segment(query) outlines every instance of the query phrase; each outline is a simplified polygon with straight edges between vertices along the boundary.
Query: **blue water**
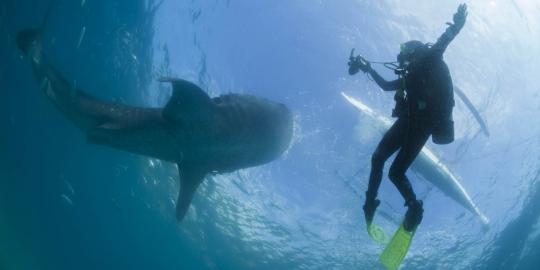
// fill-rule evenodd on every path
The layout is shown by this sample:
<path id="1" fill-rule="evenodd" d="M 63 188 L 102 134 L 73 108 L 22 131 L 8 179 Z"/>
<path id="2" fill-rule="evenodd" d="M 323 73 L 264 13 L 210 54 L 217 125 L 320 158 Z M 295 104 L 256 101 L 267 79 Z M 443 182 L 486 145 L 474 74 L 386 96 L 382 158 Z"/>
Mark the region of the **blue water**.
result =
<path id="1" fill-rule="evenodd" d="M 210 177 L 200 188 L 184 222 L 177 224 L 174 217 L 174 202 L 178 188 L 176 166 L 167 163 L 86 143 L 84 135 L 62 116 L 34 82 L 29 65 L 15 48 L 14 35 L 18 29 L 40 25 L 49 1 L 3 0 L 0 4 L 0 269 L 383 269 L 376 259 L 383 249 L 368 238 L 361 208 L 370 158 L 379 137 L 364 123 L 358 112 L 339 95 L 342 90 L 388 115 L 393 105 L 392 95 L 379 90 L 365 75 L 348 76 L 346 62 L 351 48 L 373 60 L 394 60 L 400 43 L 412 39 L 435 42 L 460 2 L 456 1 L 363 1 L 359 0 L 319 1 L 305 0 L 275 1 L 221 0 L 180 1 L 120 0 L 55 1 L 46 31 L 45 50 L 51 62 L 79 87 L 96 96 L 139 106 L 163 106 L 170 94 L 170 88 L 155 81 L 160 76 L 176 76 L 196 82 L 212 96 L 230 92 L 249 93 L 286 103 L 295 114 L 295 137 L 286 155 L 268 165 Z M 401 269 L 538 269 L 540 244 L 540 128 L 537 121 L 540 114 L 540 4 L 533 0 L 467 1 L 470 15 L 466 26 L 444 55 L 456 84 L 466 92 L 490 126 L 491 137 L 484 136 L 463 103 L 457 102 L 454 114 L 457 141 L 448 147 L 428 144 L 457 176 L 482 211 L 491 219 L 490 227 L 484 227 L 477 218 L 413 173 L 409 174 L 425 205 L 424 219 Z M 400 196 L 386 178 L 381 189 L 382 209 L 399 217 L 404 213 Z M 379 68 L 388 79 L 392 73 Z M 393 224 L 383 224 L 390 231 Z"/>

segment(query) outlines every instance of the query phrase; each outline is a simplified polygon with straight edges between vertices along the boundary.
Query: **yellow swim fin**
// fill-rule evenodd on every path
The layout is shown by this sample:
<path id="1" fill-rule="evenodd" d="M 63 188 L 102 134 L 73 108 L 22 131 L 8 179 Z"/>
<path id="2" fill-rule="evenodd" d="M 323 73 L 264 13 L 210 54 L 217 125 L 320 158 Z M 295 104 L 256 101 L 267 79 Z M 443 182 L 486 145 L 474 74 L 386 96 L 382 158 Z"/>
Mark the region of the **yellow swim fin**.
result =
<path id="1" fill-rule="evenodd" d="M 381 245 L 387 245 L 389 242 L 389 238 L 385 231 L 380 227 L 374 224 L 370 223 L 367 226 L 369 236 L 376 242 Z"/>
<path id="2" fill-rule="evenodd" d="M 380 258 L 381 263 L 389 270 L 397 270 L 407 254 L 408 251 L 413 238 L 416 231 L 416 227 L 411 233 L 405 230 L 402 223 L 396 232 L 387 246 L 381 255 Z"/>

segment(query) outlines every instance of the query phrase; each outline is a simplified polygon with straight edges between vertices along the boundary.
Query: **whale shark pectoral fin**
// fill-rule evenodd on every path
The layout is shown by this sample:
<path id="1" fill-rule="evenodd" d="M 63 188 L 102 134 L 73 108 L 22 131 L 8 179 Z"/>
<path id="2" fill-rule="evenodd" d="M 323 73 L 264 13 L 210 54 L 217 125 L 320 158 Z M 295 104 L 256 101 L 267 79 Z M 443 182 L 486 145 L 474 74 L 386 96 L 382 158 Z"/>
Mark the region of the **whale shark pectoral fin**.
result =
<path id="1" fill-rule="evenodd" d="M 209 119 L 212 113 L 212 103 L 210 97 L 198 86 L 186 80 L 170 78 L 160 78 L 159 82 L 171 82 L 173 89 L 172 96 L 164 108 L 162 113 L 165 119 L 190 121 L 191 119 L 204 120 Z"/>
<path id="2" fill-rule="evenodd" d="M 180 178 L 180 188 L 179 195 L 177 200 L 176 209 L 176 213 L 177 221 L 181 222 L 185 216 L 188 210 L 194 195 L 198 187 L 202 182 L 207 173 L 207 171 L 200 169 L 187 166 L 181 167 L 178 163 L 178 167 Z"/>

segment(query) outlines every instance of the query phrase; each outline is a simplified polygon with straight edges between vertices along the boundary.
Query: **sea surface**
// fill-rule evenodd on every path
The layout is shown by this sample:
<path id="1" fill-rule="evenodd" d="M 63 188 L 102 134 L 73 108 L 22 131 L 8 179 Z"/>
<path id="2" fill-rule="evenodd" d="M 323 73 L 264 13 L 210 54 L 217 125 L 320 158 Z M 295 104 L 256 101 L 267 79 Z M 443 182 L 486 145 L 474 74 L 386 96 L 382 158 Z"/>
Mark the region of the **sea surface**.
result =
<path id="1" fill-rule="evenodd" d="M 378 260 L 383 248 L 368 238 L 362 209 L 371 155 L 381 137 L 339 93 L 344 92 L 359 99 L 383 115 L 389 116 L 393 105 L 393 94 L 381 91 L 366 75 L 348 76 L 346 65 L 351 49 L 373 61 L 394 61 L 401 43 L 413 39 L 433 43 L 442 34 L 460 2 L 451 0 L 144 0 L 0 0 L 0 270 L 143 269 L 221 270 L 266 269 L 384 269 Z M 540 5 L 537 0 L 469 0 L 468 22 L 444 54 L 454 81 L 466 94 L 488 124 L 491 136 L 486 136 L 465 105 L 457 97 L 454 112 L 456 140 L 452 145 L 426 144 L 459 179 L 475 203 L 490 220 L 488 226 L 413 171 L 409 171 L 411 182 L 425 206 L 424 218 L 401 270 L 464 269 L 534 270 L 540 265 Z M 170 87 L 155 80 L 162 76 L 183 78 L 197 83 L 212 97 L 227 93 L 246 93 L 285 103 L 294 113 L 295 125 L 292 145 L 281 158 L 263 166 L 208 177 L 199 189 L 184 222 L 175 221 L 174 203 L 179 189 L 176 165 L 87 143 L 86 137 L 53 106 L 32 76 L 30 65 L 17 49 L 14 38 L 19 29 L 41 26 L 50 5 L 50 11 L 44 31 L 44 51 L 50 60 L 74 85 L 99 98 L 144 107 L 163 107 L 171 93 Z M 391 233 L 406 210 L 399 194 L 385 176 L 380 192 L 381 210 L 396 218 L 381 220 L 381 226 Z M 373 66 L 389 79 L 396 75 L 378 64 Z"/>

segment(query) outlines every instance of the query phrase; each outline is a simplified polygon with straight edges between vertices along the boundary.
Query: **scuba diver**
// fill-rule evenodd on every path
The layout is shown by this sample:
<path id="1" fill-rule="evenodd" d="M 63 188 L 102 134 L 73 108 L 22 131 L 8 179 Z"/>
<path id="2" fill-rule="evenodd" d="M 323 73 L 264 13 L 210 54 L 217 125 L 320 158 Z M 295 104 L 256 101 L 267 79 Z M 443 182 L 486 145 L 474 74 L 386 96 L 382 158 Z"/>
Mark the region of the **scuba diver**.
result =
<path id="1" fill-rule="evenodd" d="M 385 161 L 395 152 L 399 151 L 389 170 L 389 177 L 405 200 L 405 204 L 408 208 L 403 223 L 404 229 L 409 232 L 413 232 L 423 219 L 423 202 L 417 199 L 410 182 L 405 173 L 419 153 L 431 135 L 434 143 L 439 144 L 447 144 L 453 141 L 454 137 L 452 110 L 454 106 L 453 87 L 449 70 L 443 59 L 443 54 L 449 44 L 461 30 L 465 23 L 467 15 L 467 4 L 461 4 L 453 16 L 453 23 L 447 23 L 448 27 L 435 44 L 427 44 L 414 40 L 402 44 L 400 53 L 397 57 L 398 65 L 394 64 L 390 66 L 399 77 L 392 81 L 386 81 L 371 67 L 371 63 L 360 56 L 354 56 L 352 50 L 349 64 L 349 74 L 353 75 L 361 71 L 370 75 L 378 85 L 385 91 L 396 91 L 394 98 L 396 103 L 392 116 L 398 118 L 382 138 L 372 156 L 369 183 L 363 208 L 367 224 L 370 226 L 376 210 L 380 203 L 376 196 L 382 179 L 383 170 Z M 384 64 L 389 68 L 389 63 Z"/>

